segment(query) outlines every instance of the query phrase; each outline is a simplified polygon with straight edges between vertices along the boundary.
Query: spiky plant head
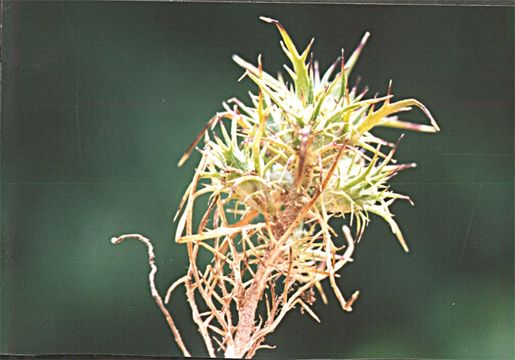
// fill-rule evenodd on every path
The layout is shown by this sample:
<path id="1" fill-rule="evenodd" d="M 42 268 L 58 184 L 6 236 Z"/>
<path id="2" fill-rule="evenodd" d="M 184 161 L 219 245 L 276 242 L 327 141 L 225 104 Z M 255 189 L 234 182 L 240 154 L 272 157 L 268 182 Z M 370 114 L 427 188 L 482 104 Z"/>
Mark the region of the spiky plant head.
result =
<path id="1" fill-rule="evenodd" d="M 257 94 L 250 94 L 250 105 L 233 98 L 223 103 L 224 111 L 216 114 L 204 128 L 180 162 L 184 162 L 201 139 L 205 144 L 199 149 L 202 157 L 193 180 L 180 205 L 184 210 L 178 224 L 176 241 L 180 243 L 194 243 L 233 263 L 235 254 L 244 254 L 250 276 L 258 265 L 266 259 L 272 248 L 282 247 L 282 253 L 275 258 L 274 279 L 287 277 L 291 283 L 310 284 L 321 290 L 320 281 L 328 277 L 334 281 L 334 273 L 350 260 L 349 245 L 336 245 L 333 239 L 337 233 L 329 223 L 332 217 L 345 217 L 355 233 L 352 238 L 348 227 L 344 227 L 344 238 L 360 240 L 372 213 L 386 220 L 404 249 L 409 249 L 389 207 L 396 199 L 410 199 L 390 189 L 388 181 L 402 169 L 411 168 L 414 164 L 397 164 L 394 156 L 398 145 L 371 134 L 376 127 L 390 127 L 425 132 L 438 132 L 439 128 L 427 108 L 416 99 L 393 100 L 390 83 L 384 96 L 366 98 L 366 92 L 349 86 L 348 80 L 369 36 L 368 31 L 351 55 L 346 59 L 343 50 L 337 60 L 322 74 L 317 63 L 309 57 L 313 41 L 300 53 L 283 26 L 277 20 L 261 17 L 263 21 L 276 25 L 282 38 L 281 46 L 292 65 L 284 67 L 291 80 L 287 81 L 281 75 L 274 77 L 263 70 L 260 56 L 256 67 L 235 54 L 233 60 L 245 70 L 244 77 L 250 78 L 258 87 Z M 209 206 L 195 232 L 192 218 L 193 204 L 198 197 L 209 193 Z M 396 115 L 414 108 L 420 108 L 430 121 L 429 126 L 400 120 Z M 351 307 L 340 300 L 339 290 L 335 289 L 342 306 Z"/>

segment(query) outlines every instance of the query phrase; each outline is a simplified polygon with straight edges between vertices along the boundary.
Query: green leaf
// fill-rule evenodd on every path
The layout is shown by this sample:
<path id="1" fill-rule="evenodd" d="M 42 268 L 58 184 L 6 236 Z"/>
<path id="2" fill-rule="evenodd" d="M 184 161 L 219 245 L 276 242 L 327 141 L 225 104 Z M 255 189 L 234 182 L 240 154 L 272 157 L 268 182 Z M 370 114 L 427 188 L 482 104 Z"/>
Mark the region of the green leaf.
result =
<path id="1" fill-rule="evenodd" d="M 261 20 L 268 23 L 276 25 L 283 40 L 281 43 L 282 48 L 292 63 L 294 69 L 295 75 L 293 79 L 295 83 L 296 93 L 298 97 L 302 100 L 304 104 L 313 102 L 313 85 L 308 73 L 308 68 L 306 65 L 306 60 L 315 38 L 312 39 L 302 54 L 299 53 L 292 40 L 281 23 L 279 21 L 265 17 L 260 17 Z"/>

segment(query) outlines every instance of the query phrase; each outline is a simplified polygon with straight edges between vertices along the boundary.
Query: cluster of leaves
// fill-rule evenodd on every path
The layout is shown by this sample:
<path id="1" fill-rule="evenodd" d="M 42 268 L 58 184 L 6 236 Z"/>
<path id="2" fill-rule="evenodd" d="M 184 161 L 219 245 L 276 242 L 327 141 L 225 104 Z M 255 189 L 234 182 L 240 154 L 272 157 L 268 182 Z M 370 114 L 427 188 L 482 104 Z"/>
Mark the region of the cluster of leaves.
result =
<path id="1" fill-rule="evenodd" d="M 321 75 L 317 62 L 309 58 L 312 40 L 303 52 L 299 52 L 282 25 L 275 20 L 262 17 L 263 21 L 274 24 L 282 37 L 281 45 L 292 66 L 284 66 L 292 81 L 269 75 L 262 68 L 260 57 L 256 67 L 236 55 L 233 59 L 258 87 L 258 94 L 250 94 L 251 105 L 246 105 L 237 99 L 231 99 L 223 104 L 225 111 L 218 113 L 209 121 L 180 162 L 182 164 L 202 139 L 204 144 L 199 150 L 201 159 L 193 179 L 184 197 L 178 215 L 177 242 L 188 244 L 191 266 L 187 276 L 181 279 L 202 297 L 206 312 L 198 311 L 194 317 L 207 344 L 212 334 L 217 335 L 220 348 L 233 355 L 252 356 L 266 334 L 273 331 L 286 312 L 298 305 L 318 320 L 309 306 L 315 299 L 312 289 L 317 288 L 323 301 L 328 301 L 320 283 L 328 277 L 332 288 L 343 309 L 350 310 L 358 292 L 347 301 L 336 285 L 337 271 L 350 261 L 355 242 L 361 238 L 372 213 L 378 215 L 388 223 L 402 246 L 407 251 L 407 245 L 388 207 L 397 199 L 410 199 L 391 190 L 387 181 L 401 170 L 415 164 L 397 164 L 394 158 L 397 145 L 374 136 L 370 131 L 379 126 L 435 133 L 439 128 L 426 107 L 414 98 L 392 102 L 391 83 L 385 96 L 366 98 L 366 93 L 348 85 L 349 76 L 370 34 L 365 35 L 352 55 L 346 60 L 343 54 Z M 241 310 L 254 299 L 249 295 L 255 291 L 259 301 L 264 293 L 267 311 L 266 320 L 250 330 L 244 350 L 233 351 L 238 339 L 238 330 L 232 319 L 235 310 L 239 313 L 239 322 L 243 321 Z M 430 126 L 401 121 L 396 115 L 413 107 L 421 109 L 430 121 Z M 330 224 L 333 217 L 347 217 L 354 234 L 344 225 L 344 244 L 336 244 L 337 233 Z M 193 213 L 195 201 L 204 195 L 209 197 L 207 209 L 201 217 L 195 231 Z M 197 254 L 201 247 L 212 253 L 212 261 L 202 272 L 196 265 Z"/>

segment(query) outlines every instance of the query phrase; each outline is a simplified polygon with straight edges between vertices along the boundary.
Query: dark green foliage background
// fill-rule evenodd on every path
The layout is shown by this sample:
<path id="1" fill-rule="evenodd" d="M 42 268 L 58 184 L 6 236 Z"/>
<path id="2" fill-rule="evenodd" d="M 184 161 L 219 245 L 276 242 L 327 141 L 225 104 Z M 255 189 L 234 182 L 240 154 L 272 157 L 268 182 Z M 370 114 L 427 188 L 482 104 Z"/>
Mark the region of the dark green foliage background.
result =
<path id="1" fill-rule="evenodd" d="M 253 61 L 263 52 L 265 68 L 275 74 L 287 60 L 280 51 L 276 29 L 257 20 L 260 14 L 280 19 L 301 47 L 316 35 L 315 54 L 325 69 L 345 46 L 348 55 L 367 29 L 373 34 L 351 80 L 359 73 L 374 92 L 385 93 L 388 80 L 393 77 L 396 98 L 415 96 L 429 106 L 443 131 L 436 135 L 407 133 L 397 154 L 402 162 L 416 161 L 419 167 L 399 175 L 393 185 L 397 191 L 411 195 L 417 206 L 401 202 L 393 206 L 412 251 L 405 255 L 382 220 L 373 222 L 355 253 L 355 262 L 344 269 L 340 282 L 347 295 L 359 288 L 362 294 L 352 313 L 343 313 L 332 295 L 328 306 L 315 305 L 323 324 L 293 311 L 268 342 L 278 346 L 276 350 L 257 353 L 261 357 L 329 358 L 362 357 L 473 358 L 514 358 L 513 188 L 513 86 L 514 14 L 512 8 L 167 3 L 83 2 L 5 2 L 4 7 L 4 32 L 1 148 L 2 152 L 2 246 L 1 349 L 3 353 L 98 353 L 180 355 L 148 290 L 146 249 L 135 241 L 115 248 L 108 240 L 115 234 L 141 232 L 154 240 L 159 268 L 157 286 L 163 291 L 187 269 L 185 249 L 171 241 L 175 226 L 171 220 L 199 156 L 178 169 L 177 160 L 209 117 L 221 108 L 221 101 L 236 95 L 247 102 L 246 91 L 256 89 L 250 82 L 236 83 L 242 72 L 230 59 L 233 52 Z M 198 356 L 205 353 L 179 289 L 171 307 L 189 348 Z M 394 141 L 401 132 L 384 130 L 377 132 Z M 406 120 L 425 121 L 419 112 L 405 114 Z"/>

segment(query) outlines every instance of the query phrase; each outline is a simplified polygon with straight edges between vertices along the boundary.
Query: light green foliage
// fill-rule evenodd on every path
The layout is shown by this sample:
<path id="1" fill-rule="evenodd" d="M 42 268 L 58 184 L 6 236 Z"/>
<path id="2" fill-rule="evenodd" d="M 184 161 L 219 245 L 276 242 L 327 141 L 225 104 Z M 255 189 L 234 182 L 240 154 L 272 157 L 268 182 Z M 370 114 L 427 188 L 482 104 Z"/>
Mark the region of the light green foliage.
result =
<path id="1" fill-rule="evenodd" d="M 413 98 L 391 103 L 393 97 L 389 90 L 386 96 L 365 99 L 365 91 L 359 93 L 356 87 L 349 89 L 347 80 L 362 51 L 369 34 L 365 35 L 357 48 L 345 63 L 343 55 L 321 76 L 316 62 L 307 60 L 313 42 L 300 54 L 282 25 L 274 20 L 262 16 L 262 20 L 276 25 L 283 39 L 281 45 L 294 70 L 284 66 L 293 81 L 294 87 L 280 76 L 276 79 L 262 70 L 260 58 L 258 68 L 235 55 L 233 60 L 245 69 L 245 74 L 258 85 L 259 95 L 251 95 L 251 105 L 246 105 L 234 98 L 224 104 L 225 112 L 217 114 L 210 122 L 211 129 L 218 124 L 222 137 L 204 132 L 205 147 L 201 150 L 206 165 L 200 173 L 200 178 L 209 178 L 211 183 L 202 192 L 210 192 L 213 198 L 223 195 L 226 202 L 235 200 L 237 209 L 243 213 L 253 209 L 266 217 L 280 216 L 281 193 L 293 187 L 308 198 L 321 188 L 324 177 L 336 163 L 322 195 L 315 203 L 316 211 L 326 217 L 350 215 L 351 226 L 355 220 L 359 240 L 372 212 L 386 220 L 406 251 L 407 247 L 389 209 L 394 200 L 407 197 L 390 191 L 387 181 L 400 170 L 415 164 L 397 165 L 393 156 L 397 146 L 376 137 L 369 132 L 375 127 L 384 126 L 436 133 L 439 129 L 426 107 Z M 394 114 L 409 110 L 413 106 L 419 107 L 430 119 L 431 125 L 415 124 L 399 120 Z M 392 148 L 386 153 L 381 152 L 384 147 Z M 305 226 L 306 236 L 313 236 Z M 224 125 L 224 118 L 230 121 Z"/>
<path id="2" fill-rule="evenodd" d="M 359 292 L 346 301 L 336 284 L 337 271 L 351 260 L 355 241 L 361 238 L 373 213 L 386 221 L 404 249 L 409 249 L 389 207 L 397 199 L 410 199 L 391 190 L 387 181 L 398 172 L 415 164 L 398 164 L 394 158 L 397 145 L 374 136 L 371 132 L 375 127 L 382 126 L 436 133 L 440 130 L 426 107 L 413 98 L 394 102 L 390 83 L 386 96 L 365 98 L 366 93 L 348 85 L 349 76 L 361 53 L 368 37 L 367 32 L 351 56 L 345 61 L 343 54 L 321 75 L 317 62 L 308 58 L 313 41 L 300 53 L 282 25 L 274 19 L 260 18 L 277 27 L 282 38 L 281 45 L 292 66 L 285 68 L 291 79 L 275 78 L 263 70 L 260 56 L 257 67 L 235 55 L 232 59 L 245 70 L 244 74 L 258 86 L 258 94 L 250 94 L 250 105 L 233 98 L 223 104 L 225 111 L 215 114 L 180 161 L 181 165 L 200 141 L 204 144 L 199 150 L 202 157 L 180 207 L 176 241 L 187 244 L 191 265 L 187 277 L 191 287 L 200 293 L 207 310 L 204 314 L 211 321 L 216 318 L 218 330 L 205 328 L 205 335 L 211 330 L 221 336 L 222 348 L 228 356 L 252 356 L 266 335 L 274 330 L 285 314 L 297 305 L 319 320 L 308 305 L 315 301 L 313 287 L 318 290 L 323 301 L 327 301 L 320 282 L 327 278 L 343 309 L 349 311 Z M 430 121 L 430 126 L 401 121 L 396 114 L 407 111 L 413 107 L 421 109 Z M 208 206 L 195 230 L 193 222 L 194 202 L 203 195 L 209 195 Z M 337 232 L 330 226 L 332 217 L 345 217 L 349 224 L 343 228 L 345 244 L 336 245 Z M 212 253 L 213 261 L 202 272 L 196 267 L 196 256 L 201 247 Z M 256 305 L 265 294 L 267 312 L 264 323 L 254 327 Z M 234 337 L 232 333 L 232 314 L 236 309 L 239 319 Z M 206 327 L 205 322 L 199 321 L 199 328 Z"/>

